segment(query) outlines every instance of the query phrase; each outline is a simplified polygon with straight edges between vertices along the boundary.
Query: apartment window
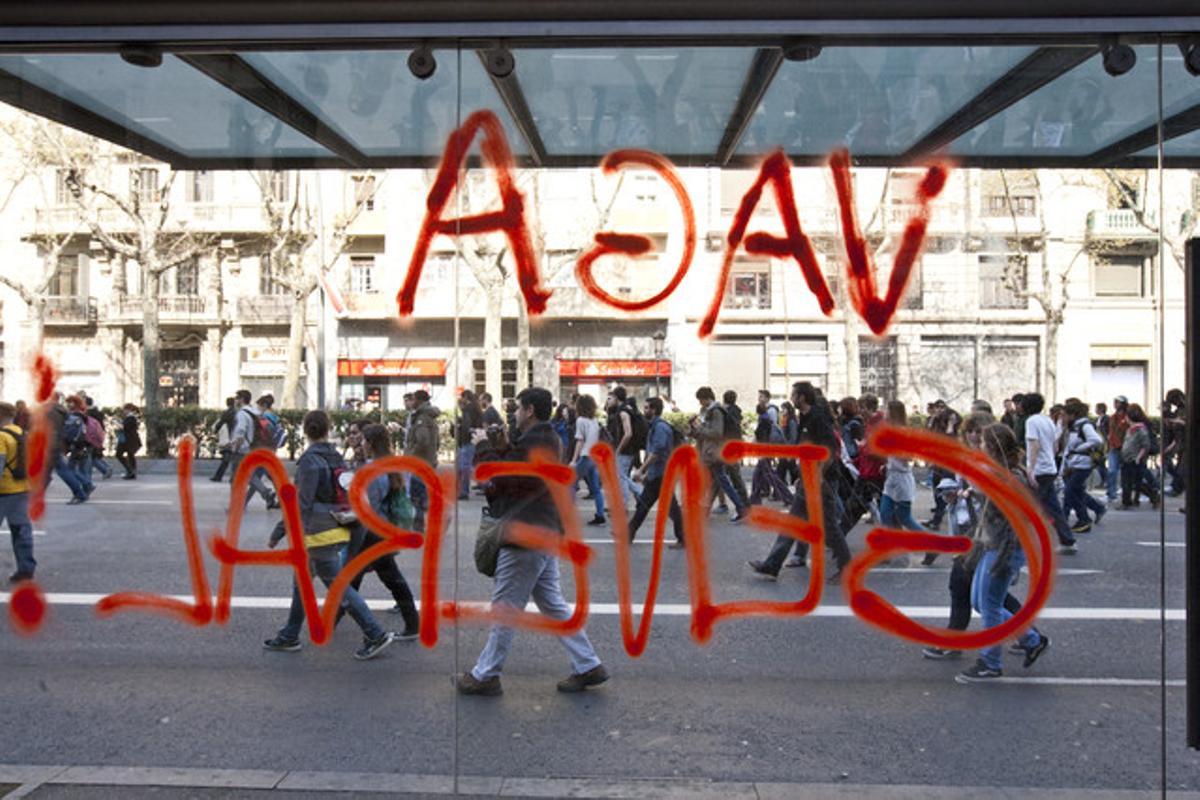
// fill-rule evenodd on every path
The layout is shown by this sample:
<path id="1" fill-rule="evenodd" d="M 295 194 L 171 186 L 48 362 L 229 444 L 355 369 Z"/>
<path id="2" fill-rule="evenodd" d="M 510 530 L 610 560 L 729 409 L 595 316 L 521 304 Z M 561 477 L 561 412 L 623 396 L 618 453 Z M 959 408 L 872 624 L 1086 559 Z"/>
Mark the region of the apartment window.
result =
<path id="1" fill-rule="evenodd" d="M 919 310 L 923 308 L 923 258 L 918 258 L 913 264 L 903 296 L 898 307 L 902 309 Z M 881 296 L 886 296 L 887 289 L 890 276 L 886 279 L 880 275 L 878 267 L 878 254 L 876 271 L 877 279 L 877 290 Z"/>
<path id="2" fill-rule="evenodd" d="M 635 199 L 639 204 L 651 204 L 657 201 L 658 196 L 659 182 L 657 176 L 652 173 L 638 172 L 632 173 L 633 181 L 633 188 Z"/>
<path id="3" fill-rule="evenodd" d="M 1031 217 L 1036 216 L 1037 212 L 1036 196 L 1027 194 L 991 194 L 984 197 L 982 213 L 987 217 L 1007 217 L 1011 215 L 1019 217 Z M 1011 213 L 1010 210 L 1010 198 L 1011 200 Z"/>
<path id="4" fill-rule="evenodd" d="M 194 171 L 185 174 L 185 198 L 188 203 L 213 203 L 213 191 L 214 175 L 208 171 Z"/>
<path id="5" fill-rule="evenodd" d="M 870 337 L 860 337 L 859 344 L 860 381 L 862 394 L 873 394 L 882 401 L 881 405 L 897 397 L 898 389 L 897 345 L 895 338 L 877 339 Z"/>
<path id="6" fill-rule="evenodd" d="M 1026 300 L 1020 297 L 1017 290 L 1027 289 L 1027 270 L 1026 259 L 1018 254 L 981 254 L 978 259 L 979 267 L 979 306 L 983 309 L 1009 309 L 1026 307 Z"/>
<path id="7" fill-rule="evenodd" d="M 374 281 L 375 259 L 374 255 L 357 255 L 350 258 L 350 292 L 358 294 L 374 293 L 378 291 Z"/>
<path id="8" fill-rule="evenodd" d="M 376 179 L 375 175 L 355 175 L 350 177 L 353 183 L 355 208 L 361 206 L 367 211 L 371 211 L 375 209 Z"/>
<path id="9" fill-rule="evenodd" d="M 1093 258 L 1092 277 L 1093 294 L 1097 297 L 1140 297 L 1144 295 L 1146 264 L 1145 257 L 1137 255 L 1106 255 Z"/>
<path id="10" fill-rule="evenodd" d="M 888 223 L 892 225 L 906 225 L 916 212 L 917 206 L 917 190 L 925 175 L 924 171 L 900 170 L 894 170 L 891 177 L 889 186 Z"/>
<path id="11" fill-rule="evenodd" d="M 55 201 L 56 205 L 61 206 L 70 205 L 73 201 L 73 196 L 69 186 L 69 177 L 71 170 L 62 168 L 56 170 L 55 183 Z"/>
<path id="12" fill-rule="evenodd" d="M 132 169 L 130 173 L 131 187 L 131 195 L 141 204 L 153 204 L 159 202 L 159 174 L 157 169 L 152 167 L 141 167 Z"/>
<path id="13" fill-rule="evenodd" d="M 1118 178 L 1109 181 L 1108 192 L 1108 209 L 1137 209 L 1140 204 L 1140 190 L 1138 184 L 1133 180 Z"/>
<path id="14" fill-rule="evenodd" d="M 514 359 L 502 359 L 501 364 L 501 401 L 516 397 L 517 392 L 526 387 L 517 387 L 517 367 L 518 361 Z M 474 391 L 477 396 L 486 391 L 486 361 L 482 359 L 476 359 L 472 362 L 474 377 Z M 533 359 L 527 361 L 527 369 L 528 379 L 532 382 L 533 370 Z"/>
<path id="15" fill-rule="evenodd" d="M 80 287 L 80 256 L 76 254 L 59 255 L 57 270 L 48 285 L 48 295 L 65 297 L 78 295 Z"/>
<path id="16" fill-rule="evenodd" d="M 431 284 L 448 281 L 452 278 L 458 254 L 454 251 L 433 251 L 427 256 L 422 276 Z"/>
<path id="17" fill-rule="evenodd" d="M 839 254 L 830 254 L 824 258 L 824 277 L 831 295 L 837 304 L 846 273 L 845 261 Z"/>
<path id="18" fill-rule="evenodd" d="M 269 253 L 265 253 L 260 256 L 260 276 L 259 295 L 277 295 L 286 294 L 287 289 L 279 280 L 279 274 Z"/>
<path id="19" fill-rule="evenodd" d="M 199 292 L 199 262 L 194 258 L 189 261 L 178 265 L 167 270 L 159 275 L 159 294 L 164 295 L 176 295 L 197 296 Z"/>
<path id="20" fill-rule="evenodd" d="M 752 261 L 745 259 L 736 259 L 732 267 L 723 303 L 723 308 L 736 309 L 769 309 L 771 305 L 771 278 L 769 261 Z"/>

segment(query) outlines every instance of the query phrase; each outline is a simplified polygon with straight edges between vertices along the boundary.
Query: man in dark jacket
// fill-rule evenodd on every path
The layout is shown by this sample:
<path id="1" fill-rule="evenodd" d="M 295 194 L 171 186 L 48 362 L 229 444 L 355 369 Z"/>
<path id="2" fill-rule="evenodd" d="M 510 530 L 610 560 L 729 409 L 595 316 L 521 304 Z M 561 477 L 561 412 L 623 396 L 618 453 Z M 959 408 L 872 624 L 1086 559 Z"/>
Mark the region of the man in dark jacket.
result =
<path id="1" fill-rule="evenodd" d="M 562 596 L 557 556 L 507 544 L 500 548 L 491 603 L 522 611 L 532 596 L 542 613 L 555 620 L 567 620 L 573 612 Z M 498 450 L 483 431 L 474 436 L 479 460 L 529 461 L 534 451 L 546 451 L 557 462 L 562 462 L 561 441 L 549 422 L 553 400 L 547 390 L 531 386 L 518 394 L 515 421 L 520 433 L 516 444 Z M 563 525 L 546 482 L 534 476 L 511 476 L 492 479 L 486 493 L 491 516 L 503 519 L 505 525 L 517 520 L 562 534 Z M 511 647 L 515 628 L 493 623 L 487 642 L 474 667 L 457 679 L 459 693 L 478 695 L 497 695 L 502 692 L 500 674 Z M 606 681 L 609 676 L 583 629 L 560 639 L 572 659 L 572 674 L 556 685 L 560 692 L 578 692 Z"/>
<path id="2" fill-rule="evenodd" d="M 216 482 L 221 482 L 223 476 L 231 461 L 233 454 L 232 443 L 236 418 L 238 411 L 236 402 L 234 397 L 227 397 L 226 402 L 226 409 L 221 415 L 213 427 L 213 432 L 220 439 L 223 429 L 225 441 L 219 448 L 221 456 L 220 464 L 209 480 Z"/>
<path id="3" fill-rule="evenodd" d="M 419 458 L 435 469 L 437 468 L 440 431 L 438 422 L 439 410 L 430 404 L 430 395 L 425 390 L 416 390 L 412 395 L 413 408 L 406 423 L 407 429 L 405 454 L 409 456 Z M 409 496 L 415 510 L 414 529 L 423 531 L 428 502 L 427 489 L 421 481 L 409 478 Z"/>
<path id="4" fill-rule="evenodd" d="M 829 455 L 822 468 L 821 481 L 821 495 L 825 544 L 832 550 L 835 566 L 829 577 L 829 582 L 838 582 L 851 557 L 840 523 L 844 514 L 844 508 L 837 490 L 841 480 L 840 450 L 832 416 L 827 403 L 820 402 L 816 389 L 808 381 L 793 383 L 791 398 L 797 412 L 800 429 L 800 442 L 823 446 L 828 449 Z M 798 547 L 798 558 L 803 559 L 807 553 L 807 545 L 789 536 L 780 534 L 765 560 L 747 562 L 754 572 L 770 580 L 775 580 L 793 545 Z M 803 484 L 798 482 L 795 498 L 789 512 L 792 516 L 807 517 L 807 502 Z"/>
<path id="5" fill-rule="evenodd" d="M 345 463 L 337 449 L 327 441 L 330 425 L 329 418 L 325 411 L 316 410 L 306 413 L 302 429 L 310 444 L 298 461 L 295 482 L 305 545 L 312 573 L 328 587 L 333 583 L 342 568 L 345 554 L 352 532 L 340 524 L 334 516 L 337 492 L 335 482 L 336 471 L 345 467 Z M 395 640 L 396 633 L 383 630 L 362 598 L 352 586 L 348 586 L 340 604 L 364 632 L 364 644 L 353 654 L 357 660 L 372 659 Z M 288 621 L 275 637 L 262 643 L 265 649 L 277 651 L 298 651 L 300 647 L 299 635 L 306 616 L 295 581 Z M 284 523 L 280 521 L 270 536 L 269 545 L 274 548 L 285 535 Z"/>

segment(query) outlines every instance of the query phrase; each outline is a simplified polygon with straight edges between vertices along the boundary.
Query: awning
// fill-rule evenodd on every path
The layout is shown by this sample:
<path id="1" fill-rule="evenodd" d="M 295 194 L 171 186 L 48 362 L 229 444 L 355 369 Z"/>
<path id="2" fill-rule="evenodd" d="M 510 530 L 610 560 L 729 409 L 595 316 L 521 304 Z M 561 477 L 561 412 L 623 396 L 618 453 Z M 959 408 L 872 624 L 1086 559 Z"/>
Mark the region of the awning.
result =
<path id="1" fill-rule="evenodd" d="M 337 359 L 337 376 L 342 377 L 443 377 L 446 371 L 446 361 L 441 359 Z"/>
<path id="2" fill-rule="evenodd" d="M 584 379 L 671 377 L 672 364 L 670 360 L 581 360 L 559 359 L 559 377 L 571 377 Z"/>

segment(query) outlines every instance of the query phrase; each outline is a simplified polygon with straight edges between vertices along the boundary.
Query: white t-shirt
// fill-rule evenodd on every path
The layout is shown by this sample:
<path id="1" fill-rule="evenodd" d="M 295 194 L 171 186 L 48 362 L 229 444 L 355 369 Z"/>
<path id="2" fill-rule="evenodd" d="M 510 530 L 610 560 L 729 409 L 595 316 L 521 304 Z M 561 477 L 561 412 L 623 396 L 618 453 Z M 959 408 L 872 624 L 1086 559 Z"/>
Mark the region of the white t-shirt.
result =
<path id="1" fill-rule="evenodd" d="M 589 455 L 592 448 L 599 440 L 600 428 L 599 424 L 595 419 L 579 416 L 576 422 L 575 439 L 582 442 L 582 447 L 580 453 L 581 458 Z"/>
<path id="2" fill-rule="evenodd" d="M 1058 430 L 1053 421 L 1046 414 L 1037 414 L 1028 418 L 1025 423 L 1027 464 L 1035 476 L 1046 475 L 1053 475 L 1057 473 L 1057 466 L 1055 460 L 1055 452 Z M 1032 444 L 1036 440 L 1039 444 L 1036 463 L 1031 460 L 1032 452 Z"/>

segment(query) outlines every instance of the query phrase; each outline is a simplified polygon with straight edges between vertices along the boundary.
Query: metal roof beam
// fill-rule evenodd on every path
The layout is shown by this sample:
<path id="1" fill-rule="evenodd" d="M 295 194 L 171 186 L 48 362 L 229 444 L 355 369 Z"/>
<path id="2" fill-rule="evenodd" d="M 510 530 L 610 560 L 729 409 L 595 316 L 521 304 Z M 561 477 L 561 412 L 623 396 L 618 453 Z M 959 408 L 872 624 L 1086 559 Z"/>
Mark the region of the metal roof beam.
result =
<path id="1" fill-rule="evenodd" d="M 1097 47 L 1042 47 L 1035 51 L 1000 78 L 991 84 L 909 148 L 899 160 L 903 162 L 918 160 L 942 148 L 1090 58 L 1099 52 Z"/>
<path id="2" fill-rule="evenodd" d="M 547 154 L 545 146 L 516 76 L 516 70 L 506 77 L 498 77 L 489 70 L 486 51 L 478 49 L 477 54 L 485 71 L 489 76 L 508 112 L 511 119 L 527 146 L 533 166 L 543 166 L 547 160 Z"/>
<path id="3" fill-rule="evenodd" d="M 1089 155 L 1087 159 L 1097 165 L 1108 165 L 1112 162 L 1131 156 L 1147 148 L 1156 146 L 1158 142 L 1158 124 L 1148 126 Z M 1200 129 L 1200 103 L 1162 120 L 1163 142 Z"/>
<path id="4" fill-rule="evenodd" d="M 369 159 L 360 150 L 296 100 L 262 75 L 239 56 L 232 54 L 177 54 L 178 58 L 329 150 L 355 167 L 363 167 Z"/>
<path id="5" fill-rule="evenodd" d="M 725 166 L 735 152 L 764 96 L 784 60 L 782 52 L 779 48 L 761 48 L 756 51 L 749 68 L 735 106 L 731 114 L 716 153 L 715 160 L 718 165 Z"/>

